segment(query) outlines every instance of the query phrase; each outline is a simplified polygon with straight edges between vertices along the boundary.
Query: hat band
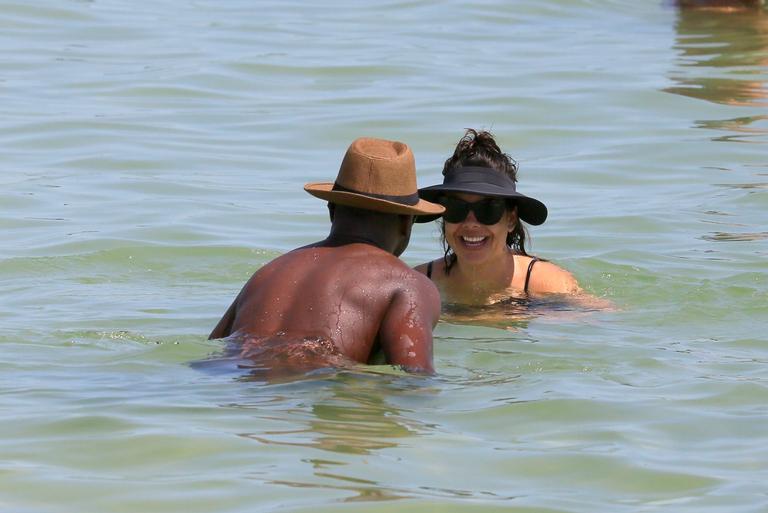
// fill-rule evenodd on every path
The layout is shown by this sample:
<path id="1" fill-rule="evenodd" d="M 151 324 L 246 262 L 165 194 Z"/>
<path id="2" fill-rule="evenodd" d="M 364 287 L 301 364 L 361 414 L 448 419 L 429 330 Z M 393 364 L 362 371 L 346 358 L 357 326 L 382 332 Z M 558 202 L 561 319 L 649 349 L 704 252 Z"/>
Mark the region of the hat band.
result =
<path id="1" fill-rule="evenodd" d="M 391 195 L 370 193 L 348 188 L 336 183 L 335 182 L 332 190 L 335 191 L 351 193 L 357 194 L 373 198 L 385 200 L 397 203 L 404 205 L 413 206 L 419 203 L 419 197 L 417 192 L 409 195 Z"/>
<path id="2" fill-rule="evenodd" d="M 500 187 L 512 189 L 510 190 L 516 193 L 516 185 L 506 174 L 487 167 L 470 166 L 464 167 L 454 167 L 448 170 L 445 175 L 444 185 L 453 185 L 475 183 L 491 184 Z"/>

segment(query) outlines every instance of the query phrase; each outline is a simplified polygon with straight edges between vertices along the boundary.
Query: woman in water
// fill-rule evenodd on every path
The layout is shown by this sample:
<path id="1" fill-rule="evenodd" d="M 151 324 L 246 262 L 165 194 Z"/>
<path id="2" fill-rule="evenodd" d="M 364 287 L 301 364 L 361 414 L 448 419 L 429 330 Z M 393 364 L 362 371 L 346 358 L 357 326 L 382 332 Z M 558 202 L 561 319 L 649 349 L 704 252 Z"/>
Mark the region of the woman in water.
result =
<path id="1" fill-rule="evenodd" d="M 490 133 L 469 129 L 456 147 L 454 153 L 445 163 L 443 170 L 444 183 L 420 189 L 419 195 L 426 200 L 442 204 L 445 208 L 441 223 L 442 240 L 445 253 L 442 258 L 417 266 L 416 269 L 431 278 L 439 287 L 444 303 L 471 305 L 484 305 L 496 303 L 505 299 L 524 297 L 529 294 L 561 293 L 572 294 L 580 292 L 579 284 L 569 272 L 548 261 L 529 255 L 525 250 L 526 230 L 521 221 L 534 225 L 541 225 L 547 218 L 547 208 L 543 203 L 516 191 L 517 164 L 501 150 Z"/>

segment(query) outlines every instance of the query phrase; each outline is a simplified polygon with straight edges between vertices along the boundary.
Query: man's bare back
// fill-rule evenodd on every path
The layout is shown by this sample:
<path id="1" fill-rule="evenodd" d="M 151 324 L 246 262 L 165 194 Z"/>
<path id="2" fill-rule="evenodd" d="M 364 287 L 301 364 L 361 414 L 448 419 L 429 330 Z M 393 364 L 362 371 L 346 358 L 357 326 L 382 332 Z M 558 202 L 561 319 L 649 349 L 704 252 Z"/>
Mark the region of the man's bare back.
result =
<path id="1" fill-rule="evenodd" d="M 251 360 L 256 368 L 293 371 L 306 371 L 314 368 L 343 366 L 350 363 L 369 363 L 376 354 L 383 353 L 387 362 L 415 372 L 432 372 L 432 330 L 439 319 L 441 302 L 437 288 L 428 278 L 412 269 L 398 258 L 408 245 L 413 223 L 420 216 L 432 216 L 442 213 L 444 207 L 418 198 L 413 155 L 405 143 L 376 139 L 363 138 L 355 140 L 345 154 L 336 181 L 306 184 L 305 191 L 327 201 L 332 224 L 330 233 L 325 240 L 290 252 L 265 265 L 252 276 L 212 332 L 210 338 L 235 338 L 240 357 Z"/>
<path id="2" fill-rule="evenodd" d="M 329 363 L 338 363 L 341 356 L 355 362 L 367 363 L 376 352 L 382 350 L 388 362 L 412 370 L 432 371 L 431 331 L 440 314 L 440 297 L 433 284 L 392 254 L 368 244 L 354 243 L 336 247 L 311 246 L 292 251 L 272 261 L 256 272 L 243 288 L 236 300 L 211 334 L 211 338 L 237 336 L 243 339 L 242 356 L 253 357 L 263 352 L 265 357 L 274 357 L 276 350 L 265 351 L 266 346 L 279 345 L 284 354 L 293 354 L 292 360 L 307 358 L 306 367 L 316 367 L 312 361 L 327 356 Z M 297 345 L 307 347 L 306 355 L 297 349 Z"/>

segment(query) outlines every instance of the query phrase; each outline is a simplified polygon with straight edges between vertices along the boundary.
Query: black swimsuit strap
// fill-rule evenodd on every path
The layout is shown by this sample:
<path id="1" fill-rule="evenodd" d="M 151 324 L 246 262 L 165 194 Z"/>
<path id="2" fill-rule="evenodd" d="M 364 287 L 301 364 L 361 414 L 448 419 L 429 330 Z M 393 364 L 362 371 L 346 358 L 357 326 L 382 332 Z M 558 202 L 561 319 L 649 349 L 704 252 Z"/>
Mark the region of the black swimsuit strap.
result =
<path id="1" fill-rule="evenodd" d="M 536 257 L 532 257 L 527 269 L 526 277 L 525 281 L 524 290 L 525 293 L 528 293 L 528 288 L 533 266 L 539 259 Z M 433 267 L 433 262 L 431 261 L 427 263 L 426 276 L 431 279 Z"/>
<path id="2" fill-rule="evenodd" d="M 528 293 L 529 282 L 530 280 L 532 269 L 534 265 L 539 259 L 536 257 L 532 257 L 527 269 L 527 271 L 524 288 L 524 293 Z"/>

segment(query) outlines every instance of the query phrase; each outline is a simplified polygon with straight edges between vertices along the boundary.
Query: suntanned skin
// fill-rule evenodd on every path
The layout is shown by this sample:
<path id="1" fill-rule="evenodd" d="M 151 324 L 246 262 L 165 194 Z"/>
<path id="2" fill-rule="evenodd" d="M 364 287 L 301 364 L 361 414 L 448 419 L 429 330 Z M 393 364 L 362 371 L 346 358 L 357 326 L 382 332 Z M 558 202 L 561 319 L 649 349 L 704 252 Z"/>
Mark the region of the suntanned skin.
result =
<path id="1" fill-rule="evenodd" d="M 446 240 L 458 257 L 449 274 L 445 274 L 445 263 L 443 258 L 433 261 L 432 279 L 437 285 L 445 302 L 472 305 L 487 304 L 524 291 L 527 269 L 532 257 L 513 253 L 506 245 L 506 235 L 519 222 L 516 208 L 506 212 L 499 222 L 493 225 L 485 225 L 476 220 L 474 212 L 469 212 L 466 218 L 458 223 L 445 223 Z M 527 290 L 533 294 L 545 294 L 549 293 L 574 294 L 582 291 L 571 273 L 550 262 L 540 260 L 533 266 Z M 451 193 L 450 195 L 468 202 L 482 201 L 483 196 L 465 193 Z M 463 241 L 466 237 L 483 240 L 476 244 L 468 244 Z M 428 264 L 421 264 L 415 268 L 421 273 L 426 274 Z"/>
<path id="2" fill-rule="evenodd" d="M 432 373 L 432 331 L 440 316 L 440 298 L 436 286 L 423 275 L 413 270 L 398 258 L 408 244 L 413 217 L 381 214 L 336 205 L 331 232 L 327 239 L 292 251 L 268 263 L 252 276 L 208 338 L 236 337 L 243 340 L 241 356 L 248 358 L 255 354 L 271 364 L 280 361 L 269 357 L 273 353 L 283 351 L 283 357 L 305 369 L 333 365 L 335 358 L 303 350 L 308 347 L 317 347 L 317 340 L 330 342 L 341 356 L 357 363 L 368 363 L 378 350 L 383 352 L 387 362 L 413 372 Z"/>
<path id="3" fill-rule="evenodd" d="M 522 294 L 525 284 L 525 276 L 532 257 L 510 253 L 504 259 L 509 264 L 495 268 L 469 267 L 462 269 L 458 262 L 453 266 L 449 275 L 445 275 L 445 261 L 441 258 L 433 261 L 432 274 L 431 278 L 437 285 L 446 302 L 461 304 L 485 304 L 517 294 Z M 530 294 L 547 294 L 551 293 L 568 294 L 578 294 L 582 292 L 580 287 L 571 273 L 550 262 L 540 260 L 533 266 L 528 288 Z M 414 270 L 426 275 L 428 263 L 417 265 Z M 498 275 L 502 277 L 497 280 L 491 275 Z"/>

